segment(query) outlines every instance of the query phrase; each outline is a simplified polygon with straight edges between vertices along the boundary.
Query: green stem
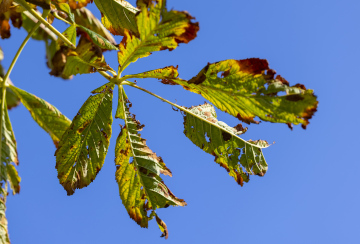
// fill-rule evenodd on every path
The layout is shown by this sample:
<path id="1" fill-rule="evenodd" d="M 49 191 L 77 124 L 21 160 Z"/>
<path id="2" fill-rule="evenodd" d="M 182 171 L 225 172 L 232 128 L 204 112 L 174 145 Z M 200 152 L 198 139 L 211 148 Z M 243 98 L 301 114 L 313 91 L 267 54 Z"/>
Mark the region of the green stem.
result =
<path id="1" fill-rule="evenodd" d="M 209 122 L 209 121 L 202 117 L 193 113 L 184 107 L 180 106 L 165 99 L 145 89 L 140 87 L 133 83 L 128 81 L 125 81 L 120 84 L 124 85 L 128 85 L 132 87 L 136 88 L 149 94 L 171 105 L 188 114 L 190 114 L 195 117 L 207 123 L 211 123 L 212 126 L 216 127 L 221 130 L 228 133 L 230 132 L 228 131 L 222 127 L 221 127 L 214 123 Z M 234 136 L 235 136 L 246 143 L 249 143 L 236 135 L 231 135 Z M 260 147 L 256 145 L 251 145 L 259 148 L 263 148 L 265 147 Z"/>
<path id="2" fill-rule="evenodd" d="M 53 12 L 51 13 L 55 16 L 54 17 L 64 22 L 69 25 L 75 25 L 77 24 L 73 24 L 64 19 L 57 14 L 57 12 Z"/>
<path id="3" fill-rule="evenodd" d="M 22 51 L 29 40 L 34 33 L 38 28 L 40 26 L 41 22 L 37 22 L 33 27 L 24 40 L 20 46 L 7 71 L 1 83 L 1 93 L 2 97 L 1 98 L 0 119 L 0 135 L 1 139 L 0 144 L 0 160 L 2 160 L 2 145 L 3 125 L 3 120 L 5 109 L 8 109 L 5 107 L 6 103 L 6 93 L 7 81 Z M 42 15 L 45 19 L 48 14 L 49 14 L 50 10 L 45 10 L 45 8 Z"/>
<path id="4" fill-rule="evenodd" d="M 33 9 L 31 8 L 25 0 L 16 0 L 16 2 L 17 2 L 33 15 L 36 19 L 43 24 L 48 28 L 70 47 L 70 48 L 75 49 L 76 49 L 75 45 L 74 45 L 61 33 L 55 28 L 51 25 L 41 16 Z"/>

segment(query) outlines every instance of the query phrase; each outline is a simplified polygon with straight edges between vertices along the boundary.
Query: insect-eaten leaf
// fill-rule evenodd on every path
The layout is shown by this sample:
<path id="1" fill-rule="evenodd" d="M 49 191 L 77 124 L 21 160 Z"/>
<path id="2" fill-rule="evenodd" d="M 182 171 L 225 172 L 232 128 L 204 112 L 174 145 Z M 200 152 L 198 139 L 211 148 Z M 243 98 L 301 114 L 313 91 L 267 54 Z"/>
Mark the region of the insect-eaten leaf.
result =
<path id="1" fill-rule="evenodd" d="M 139 11 L 139 10 L 131 5 L 131 4 L 124 0 L 94 0 L 96 5 L 102 14 L 102 23 L 112 34 L 117 35 L 124 35 L 125 30 L 127 30 L 135 35 L 138 35 L 138 31 L 136 23 L 135 16 Z"/>
<path id="2" fill-rule="evenodd" d="M 158 157 L 146 144 L 146 140 L 142 138 L 139 132 L 143 127 L 129 111 L 128 101 L 122 89 L 119 94 L 123 103 L 122 107 L 125 120 L 125 126 L 121 128 L 121 131 L 117 139 L 115 151 L 116 156 L 115 161 L 117 169 L 116 172 L 116 180 L 119 186 L 120 197 L 131 218 L 137 222 L 142 227 L 148 228 L 148 221 L 155 216 L 161 230 L 166 239 L 168 235 L 165 223 L 159 219 L 154 210 L 160 208 L 165 208 L 171 205 L 176 206 L 185 206 L 187 202 L 176 197 L 168 188 L 160 177 L 161 174 L 172 176 L 171 172 L 165 165 L 161 157 Z M 147 211 L 151 211 L 150 217 L 148 217 Z"/>
<path id="3" fill-rule="evenodd" d="M 38 125 L 48 133 L 52 139 L 56 147 L 65 131 L 70 127 L 71 121 L 65 116 L 55 107 L 44 100 L 32 94 L 13 86 L 10 86 L 11 91 L 12 91 L 20 98 L 22 103 L 29 111 L 32 117 Z"/>
<path id="4" fill-rule="evenodd" d="M 87 186 L 93 181 L 103 165 L 107 153 L 111 135 L 112 115 L 113 84 L 108 84 L 104 89 L 93 91 L 94 95 L 90 96 L 81 108 L 64 134 L 55 153 L 56 157 L 56 168 L 58 171 L 58 176 L 60 183 L 65 189 L 68 195 L 72 195 L 76 189 L 80 189 Z"/>
<path id="5" fill-rule="evenodd" d="M 118 60 L 122 71 L 132 62 L 134 62 L 140 58 L 149 56 L 153 52 L 163 50 L 173 50 L 181 43 L 187 43 L 195 38 L 199 29 L 198 23 L 192 22 L 193 17 L 186 12 L 181 12 L 173 10 L 169 11 L 166 10 L 166 1 L 160 0 L 155 6 L 155 1 L 138 1 L 138 7 L 142 10 L 136 17 L 136 22 L 138 27 L 140 38 L 128 31 L 125 31 L 125 35 L 120 44 L 120 50 L 118 53 Z"/>
<path id="6" fill-rule="evenodd" d="M 289 83 L 279 75 L 274 78 L 276 72 L 269 68 L 267 60 L 255 58 L 241 60 L 227 60 L 207 65 L 199 74 L 188 81 L 177 79 L 172 81 L 181 85 L 186 89 L 201 95 L 212 103 L 218 108 L 236 117 L 240 120 L 246 123 L 260 123 L 254 119 L 256 116 L 263 120 L 277 123 L 296 124 L 302 124 L 303 129 L 309 124 L 309 120 L 317 110 L 318 101 L 312 90 L 306 89 L 304 85 L 298 84 L 294 86 L 289 86 Z"/>
<path id="7" fill-rule="evenodd" d="M 0 243 L 3 244 L 10 244 L 10 241 L 8 231 L 8 222 L 6 218 L 5 211 L 6 213 L 5 196 L 7 194 L 3 188 L 0 188 L 1 192 L 0 193 Z"/>
<path id="8" fill-rule="evenodd" d="M 240 126 L 234 128 L 229 126 L 223 122 L 217 120 L 215 110 L 212 105 L 205 103 L 205 104 L 190 108 L 188 108 L 184 119 L 184 134 L 196 145 L 206 152 L 216 157 L 214 161 L 227 170 L 230 176 L 232 176 L 239 185 L 243 186 L 244 182 L 248 182 L 250 175 L 264 176 L 268 167 L 262 152 L 262 148 L 269 146 L 267 142 L 262 140 L 254 141 L 246 141 L 240 138 L 238 134 L 244 133 L 244 129 Z"/>

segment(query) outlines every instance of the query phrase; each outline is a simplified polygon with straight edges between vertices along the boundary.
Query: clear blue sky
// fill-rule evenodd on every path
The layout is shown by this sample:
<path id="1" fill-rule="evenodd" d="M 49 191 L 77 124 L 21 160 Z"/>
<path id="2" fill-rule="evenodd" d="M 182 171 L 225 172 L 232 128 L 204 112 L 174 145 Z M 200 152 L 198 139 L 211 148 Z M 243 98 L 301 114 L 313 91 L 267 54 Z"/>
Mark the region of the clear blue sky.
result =
<path id="1" fill-rule="evenodd" d="M 291 132 L 286 125 L 265 123 L 249 126 L 245 139 L 264 139 L 277 142 L 263 153 L 269 165 L 268 173 L 262 178 L 255 176 L 242 188 L 208 155 L 194 145 L 183 135 L 183 119 L 181 113 L 173 111 L 169 105 L 130 87 L 125 87 L 133 106 L 132 111 L 145 126 L 142 134 L 150 148 L 162 157 L 173 173 L 173 178 L 164 177 L 165 182 L 177 196 L 186 200 L 189 206 L 183 208 L 175 207 L 159 210 L 159 214 L 168 225 L 170 236 L 167 243 L 359 243 L 360 161 L 356 153 L 359 139 L 359 103 L 358 98 L 360 42 L 360 2 L 355 0 L 281 1 L 255 0 L 251 1 L 235 0 L 212 1 L 168 0 L 168 7 L 189 12 L 201 23 L 197 39 L 171 52 L 165 51 L 141 60 L 127 69 L 127 73 L 135 73 L 171 65 L 179 65 L 180 76 L 186 79 L 196 75 L 207 63 L 228 59 L 241 59 L 253 57 L 266 58 L 274 69 L 292 84 L 301 83 L 314 90 L 320 102 L 319 108 L 306 131 L 297 126 Z M 79 190 L 70 198 L 58 182 L 55 166 L 54 146 L 49 136 L 34 122 L 26 109 L 22 105 L 9 112 L 17 140 L 20 163 L 19 171 L 22 178 L 21 191 L 19 195 L 8 197 L 7 213 L 11 243 L 74 243 L 78 244 L 99 243 L 158 243 L 162 241 L 157 225 L 152 220 L 149 230 L 142 229 L 130 219 L 121 202 L 115 180 L 114 151 L 115 140 L 120 130 L 118 125 L 121 120 L 114 120 L 110 149 L 103 168 L 95 180 L 89 187 Z M 33 93 L 54 105 L 72 120 L 93 89 L 103 84 L 105 80 L 98 74 L 76 76 L 71 82 L 48 76 L 49 71 L 45 64 L 45 48 L 42 42 L 30 41 L 11 75 L 11 80 L 19 87 Z M 142 80 L 140 85 L 180 105 L 189 106 L 204 103 L 203 97 L 185 91 L 179 86 L 166 86 L 154 80 Z M 0 41 L 5 54 L 3 65 L 6 69 L 25 35 L 25 31 L 12 28 L 12 39 Z M 233 126 L 239 122 L 227 114 L 218 112 L 219 119 Z M 116 52 L 106 52 L 106 59 L 113 67 L 117 67 Z M 93 3 L 90 8 L 100 17 Z M 57 25 L 62 31 L 66 25 Z"/>

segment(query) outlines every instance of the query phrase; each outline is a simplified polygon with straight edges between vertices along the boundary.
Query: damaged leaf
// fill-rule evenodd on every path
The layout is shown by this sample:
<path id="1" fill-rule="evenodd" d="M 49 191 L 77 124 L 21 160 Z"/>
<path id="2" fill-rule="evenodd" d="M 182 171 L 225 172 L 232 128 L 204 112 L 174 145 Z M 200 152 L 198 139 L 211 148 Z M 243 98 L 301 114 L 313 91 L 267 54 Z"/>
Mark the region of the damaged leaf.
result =
<path id="1" fill-rule="evenodd" d="M 3 244 L 10 244 L 10 241 L 8 231 L 8 222 L 5 215 L 6 207 L 5 202 L 6 204 L 6 199 L 5 195 L 7 194 L 3 188 L 1 188 L 0 197 L 0 243 Z"/>
<path id="2" fill-rule="evenodd" d="M 94 95 L 90 96 L 83 105 L 62 137 L 59 144 L 58 148 L 55 153 L 56 159 L 56 168 L 58 171 L 58 176 L 60 183 L 65 189 L 68 195 L 72 195 L 76 189 L 80 189 L 87 186 L 93 181 L 103 165 L 107 153 L 111 135 L 112 115 L 113 84 L 100 91 L 93 91 Z"/>
<path id="3" fill-rule="evenodd" d="M 298 84 L 290 87 L 287 81 L 280 76 L 274 77 L 276 71 L 269 69 L 267 60 L 253 58 L 244 60 L 227 60 L 207 65 L 199 74 L 188 81 L 172 80 L 176 83 L 181 85 L 186 89 L 201 95 L 212 103 L 218 108 L 236 117 L 240 120 L 246 123 L 260 123 L 254 120 L 256 116 L 265 121 L 290 124 L 302 124 L 303 129 L 309 124 L 309 120 L 316 111 L 318 102 L 313 90 L 307 89 L 302 85 Z M 284 95 L 277 93 L 284 92 Z"/>
<path id="4" fill-rule="evenodd" d="M 128 31 L 125 31 L 125 35 L 120 45 L 118 55 L 118 59 L 120 66 L 120 73 L 131 63 L 140 58 L 149 56 L 153 52 L 163 50 L 173 50 L 181 43 L 187 43 L 195 38 L 199 28 L 198 23 L 193 23 L 192 21 L 193 17 L 186 12 L 181 12 L 173 10 L 169 11 L 166 10 L 166 1 L 160 0 L 155 6 L 153 1 L 137 1 L 141 12 L 135 17 L 140 35 L 140 39 Z M 150 7 L 148 9 L 148 3 Z"/>
<path id="5" fill-rule="evenodd" d="M 29 111 L 32 117 L 38 125 L 48 133 L 54 142 L 55 146 L 57 146 L 62 136 L 71 123 L 71 121 L 65 116 L 55 107 L 44 100 L 39 98 L 36 96 L 18 88 L 10 85 L 10 89 L 20 98 L 22 103 Z"/>
<path id="6" fill-rule="evenodd" d="M 153 78 L 158 79 L 164 84 L 178 85 L 171 80 L 178 78 L 179 74 L 177 69 L 179 68 L 173 66 L 169 66 L 164 68 L 149 71 L 137 74 L 129 75 L 124 76 L 123 78 L 124 80 L 130 78 Z"/>
<path id="7" fill-rule="evenodd" d="M 131 5 L 131 4 L 124 0 L 94 0 L 96 5 L 102 14 L 102 23 L 112 34 L 117 35 L 124 35 L 125 29 L 132 33 L 132 34 L 137 35 L 138 31 L 136 23 L 135 16 L 139 11 L 139 10 Z"/>
<path id="8" fill-rule="evenodd" d="M 215 110 L 212 105 L 205 103 L 205 104 L 187 109 L 186 115 L 184 118 L 184 134 L 196 145 L 206 152 L 216 157 L 214 161 L 227 170 L 230 176 L 232 176 L 239 185 L 243 186 L 244 182 L 248 182 L 250 175 L 264 176 L 268 167 L 262 152 L 262 148 L 269 146 L 267 142 L 262 140 L 256 141 L 245 141 L 237 135 L 243 133 L 243 128 L 239 131 L 239 126 L 235 128 L 229 126 L 223 122 L 217 120 Z"/>
<path id="9" fill-rule="evenodd" d="M 119 94 L 123 103 L 122 108 L 124 109 L 123 113 L 125 118 L 125 125 L 121 130 L 120 134 L 117 139 L 115 151 L 116 156 L 115 161 L 117 167 L 116 174 L 116 180 L 119 186 L 120 197 L 131 218 L 137 222 L 142 227 L 148 228 L 148 222 L 155 214 L 159 225 L 166 239 L 168 235 L 166 226 L 164 222 L 160 220 L 154 211 L 159 208 L 165 208 L 170 205 L 177 206 L 185 206 L 187 202 L 178 198 L 169 190 L 160 177 L 161 174 L 172 176 L 171 172 L 165 165 L 161 157 L 159 157 L 147 146 L 145 140 L 141 136 L 139 132 L 144 127 L 136 120 L 134 115 L 130 114 L 127 104 L 127 99 L 121 88 Z M 151 209 L 152 213 L 149 218 L 147 213 Z"/>

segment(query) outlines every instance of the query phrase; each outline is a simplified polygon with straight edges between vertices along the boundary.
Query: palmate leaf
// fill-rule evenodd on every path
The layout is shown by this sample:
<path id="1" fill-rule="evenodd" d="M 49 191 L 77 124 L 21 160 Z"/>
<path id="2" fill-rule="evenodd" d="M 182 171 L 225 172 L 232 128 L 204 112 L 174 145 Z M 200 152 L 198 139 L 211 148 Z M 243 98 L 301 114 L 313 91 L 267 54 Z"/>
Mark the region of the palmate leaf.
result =
<path id="1" fill-rule="evenodd" d="M 125 29 L 129 31 L 135 35 L 138 35 L 138 31 L 136 23 L 135 16 L 139 11 L 139 10 L 131 5 L 131 4 L 124 0 L 94 0 L 96 5 L 102 14 L 102 23 L 112 34 L 117 35 L 124 35 Z"/>
<path id="2" fill-rule="evenodd" d="M 64 134 L 55 153 L 56 157 L 56 167 L 58 171 L 58 177 L 60 182 L 64 187 L 68 195 L 72 195 L 76 189 L 80 189 L 89 185 L 95 178 L 97 174 L 102 168 L 108 149 L 111 135 L 112 113 L 113 84 L 107 84 L 102 87 L 93 91 L 93 95 L 88 98 L 81 108 Z"/>
<path id="3" fill-rule="evenodd" d="M 8 222 L 6 218 L 5 211 L 6 213 L 5 197 L 3 196 L 7 194 L 3 188 L 0 188 L 0 228 L 0 244 L 10 244 L 10 241 L 8 231 Z"/>
<path id="4" fill-rule="evenodd" d="M 71 123 L 71 121 L 65 116 L 55 107 L 44 100 L 32 94 L 13 86 L 10 86 L 11 90 L 20 98 L 24 106 L 28 109 L 36 123 L 48 133 L 54 142 L 55 146 L 57 146 L 62 136 Z"/>
<path id="5" fill-rule="evenodd" d="M 279 75 L 274 80 L 275 71 L 269 69 L 267 61 L 259 59 L 253 58 L 244 60 L 227 60 L 207 65 L 199 74 L 188 81 L 174 80 L 172 81 L 181 85 L 186 89 L 199 94 L 211 102 L 218 108 L 236 117 L 240 120 L 246 123 L 260 123 L 253 119 L 257 116 L 262 120 L 279 123 L 286 123 L 290 126 L 300 123 L 304 129 L 309 124 L 309 120 L 316 110 L 318 104 L 317 99 L 312 90 L 308 90 L 304 86 L 300 84 L 290 87 L 288 82 Z M 278 93 L 283 91 L 284 95 Z"/>
<path id="6" fill-rule="evenodd" d="M 239 185 L 243 186 L 243 183 L 249 181 L 249 175 L 255 175 L 264 176 L 268 167 L 262 152 L 262 148 L 269 146 L 267 142 L 262 140 L 254 141 L 246 141 L 237 136 L 244 131 L 241 125 L 240 125 L 235 128 L 229 126 L 223 122 L 217 120 L 215 110 L 212 105 L 206 103 L 202 105 L 186 109 L 186 115 L 184 118 L 184 134 L 196 145 L 208 153 L 215 156 L 215 162 L 227 170 L 230 176 L 232 176 Z"/>
<path id="7" fill-rule="evenodd" d="M 148 227 L 148 221 L 155 216 L 158 224 L 164 235 L 167 239 L 168 233 L 166 225 L 156 214 L 155 210 L 159 208 L 165 208 L 170 205 L 177 206 L 185 206 L 186 204 L 184 200 L 178 198 L 169 190 L 160 177 L 160 174 L 172 176 L 171 172 L 165 165 L 162 159 L 149 149 L 144 140 L 139 133 L 143 127 L 135 118 L 135 116 L 130 114 L 126 96 L 123 91 L 122 87 L 120 87 L 120 93 L 125 121 L 125 125 L 121 130 L 120 134 L 117 139 L 115 151 L 116 155 L 115 162 L 117 167 L 116 174 L 116 180 L 119 186 L 120 197 L 131 218 L 135 220 L 141 227 Z M 149 218 L 147 212 L 147 211 L 152 210 Z M 130 162 L 130 157 L 133 160 Z"/>
<path id="8" fill-rule="evenodd" d="M 181 43 L 187 43 L 195 38 L 199 27 L 198 23 L 194 23 L 190 20 L 194 19 L 186 12 L 181 12 L 173 10 L 169 11 L 166 10 L 166 0 L 161 0 L 155 5 L 154 1 L 137 1 L 141 12 L 135 17 L 140 35 L 140 39 L 133 35 L 129 32 L 125 30 L 125 35 L 120 45 L 120 50 L 118 53 L 118 59 L 120 66 L 120 73 L 131 63 L 140 58 L 149 56 L 153 51 L 167 50 L 173 50 Z"/>

